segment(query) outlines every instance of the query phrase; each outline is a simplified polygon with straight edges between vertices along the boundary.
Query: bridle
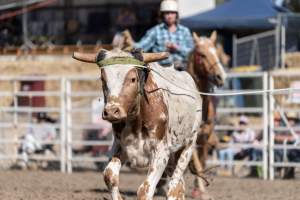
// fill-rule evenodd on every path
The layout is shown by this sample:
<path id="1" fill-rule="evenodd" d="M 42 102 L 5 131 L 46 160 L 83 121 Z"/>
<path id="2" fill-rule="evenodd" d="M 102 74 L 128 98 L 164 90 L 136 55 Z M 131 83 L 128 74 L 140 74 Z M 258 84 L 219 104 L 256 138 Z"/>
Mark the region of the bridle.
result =
<path id="1" fill-rule="evenodd" d="M 213 92 L 214 90 L 213 75 L 208 74 L 208 75 L 203 74 L 206 72 L 204 70 L 200 70 L 200 71 L 204 72 L 196 75 L 201 79 L 206 79 L 208 81 L 207 88 L 206 87 L 207 92 Z M 194 67 L 199 66 L 203 66 L 204 64 L 205 63 L 201 63 L 201 59 L 203 59 L 203 55 L 197 52 L 196 49 L 195 49 L 193 53 L 194 61 Z M 220 61 L 216 61 L 216 62 L 212 64 L 211 64 L 208 59 L 207 61 L 209 65 L 209 66 L 207 70 L 209 73 L 216 65 L 220 64 Z"/>
<path id="2" fill-rule="evenodd" d="M 194 52 L 194 64 L 199 65 L 201 65 L 201 60 L 204 55 L 200 53 L 198 53 L 195 49 Z M 208 71 L 211 71 L 212 68 L 219 64 L 221 64 L 220 61 L 217 61 L 212 64 L 210 63 L 208 59 L 207 58 L 208 65 L 209 63 Z"/>

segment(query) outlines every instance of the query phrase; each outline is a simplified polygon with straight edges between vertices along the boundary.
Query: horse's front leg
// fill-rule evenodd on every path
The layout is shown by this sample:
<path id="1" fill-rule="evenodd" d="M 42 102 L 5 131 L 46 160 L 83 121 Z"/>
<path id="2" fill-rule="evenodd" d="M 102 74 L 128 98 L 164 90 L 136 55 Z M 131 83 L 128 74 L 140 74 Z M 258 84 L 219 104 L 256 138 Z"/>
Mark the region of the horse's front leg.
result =
<path id="1" fill-rule="evenodd" d="M 148 170 L 148 174 L 146 179 L 139 188 L 137 194 L 137 199 L 140 200 L 149 200 L 153 199 L 153 197 L 157 184 L 159 181 L 167 165 L 170 155 L 170 151 L 165 141 L 161 141 L 156 147 L 153 153 L 151 163 Z"/>

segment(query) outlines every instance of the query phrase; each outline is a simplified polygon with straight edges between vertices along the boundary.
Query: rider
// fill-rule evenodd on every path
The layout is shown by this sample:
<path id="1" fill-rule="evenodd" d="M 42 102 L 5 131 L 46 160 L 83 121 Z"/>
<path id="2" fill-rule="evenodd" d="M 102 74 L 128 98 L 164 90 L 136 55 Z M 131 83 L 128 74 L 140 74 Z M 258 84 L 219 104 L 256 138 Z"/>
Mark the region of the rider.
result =
<path id="1" fill-rule="evenodd" d="M 162 20 L 163 22 L 151 28 L 141 40 L 133 45 L 136 48 L 141 48 L 145 51 L 158 52 L 163 52 L 165 51 L 170 52 L 169 58 L 164 60 L 160 62 L 161 65 L 166 66 L 173 64 L 176 69 L 183 70 L 185 67 L 186 60 L 189 53 L 193 47 L 193 41 L 190 30 L 186 27 L 179 24 L 178 5 L 177 1 L 173 0 L 163 0 L 160 5 L 160 9 Z"/>

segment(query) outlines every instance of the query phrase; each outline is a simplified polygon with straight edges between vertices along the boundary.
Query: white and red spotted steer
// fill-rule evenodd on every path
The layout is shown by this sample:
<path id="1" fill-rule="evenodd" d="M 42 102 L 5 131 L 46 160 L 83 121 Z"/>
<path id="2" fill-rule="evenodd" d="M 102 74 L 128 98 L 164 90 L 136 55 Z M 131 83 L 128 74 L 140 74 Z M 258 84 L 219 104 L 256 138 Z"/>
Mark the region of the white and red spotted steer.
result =
<path id="1" fill-rule="evenodd" d="M 111 193 L 113 200 L 122 200 L 119 190 L 119 173 L 121 166 L 124 162 L 129 162 L 131 167 L 138 168 L 143 168 L 148 167 L 148 172 L 146 180 L 142 183 L 137 192 L 137 199 L 144 200 L 148 200 L 152 199 L 157 185 L 164 172 L 171 176 L 167 194 L 167 199 L 184 199 L 185 190 L 184 185 L 183 174 L 191 158 L 197 136 L 197 131 L 200 126 L 202 101 L 200 95 L 195 92 L 197 88 L 191 76 L 186 72 L 175 71 L 173 67 L 165 68 L 154 62 L 168 57 L 168 53 L 144 53 L 136 50 L 129 52 L 115 49 L 111 51 L 101 50 L 96 54 L 74 53 L 73 57 L 78 60 L 86 62 L 97 63 L 101 70 L 101 76 L 103 91 L 105 99 L 105 106 L 102 117 L 112 123 L 115 138 L 114 147 L 115 151 L 111 160 L 104 171 L 104 179 Z"/>

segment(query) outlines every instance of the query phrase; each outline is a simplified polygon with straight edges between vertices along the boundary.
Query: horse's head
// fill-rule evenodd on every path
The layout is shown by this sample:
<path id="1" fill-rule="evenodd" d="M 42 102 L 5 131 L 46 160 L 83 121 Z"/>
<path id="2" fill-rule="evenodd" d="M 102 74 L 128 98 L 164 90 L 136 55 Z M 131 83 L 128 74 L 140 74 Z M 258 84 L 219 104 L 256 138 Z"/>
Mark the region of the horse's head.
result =
<path id="1" fill-rule="evenodd" d="M 143 91 L 143 87 L 148 71 L 146 67 L 146 63 L 158 61 L 168 57 L 168 53 L 143 53 L 137 50 L 130 52 L 123 51 L 119 49 L 114 49 L 110 51 L 102 50 L 95 54 L 74 53 L 72 57 L 80 61 L 97 63 L 101 70 L 101 75 L 102 87 L 105 100 L 105 106 L 102 115 L 103 119 L 107 120 L 113 123 L 121 122 L 129 118 L 133 118 L 139 114 L 139 104 Z"/>
<path id="2" fill-rule="evenodd" d="M 217 34 L 215 31 L 211 34 L 210 38 L 204 37 L 200 37 L 195 33 L 193 33 L 193 37 L 195 45 L 194 54 L 193 56 L 194 68 L 195 73 L 198 73 L 195 75 L 201 77 L 202 78 L 206 78 L 214 84 L 218 86 L 222 86 L 224 83 L 226 76 L 225 70 L 224 69 L 217 54 L 216 46 Z"/>
<path id="3" fill-rule="evenodd" d="M 131 34 L 129 30 L 126 30 L 120 33 L 117 33 L 114 37 L 112 43 L 113 48 L 117 48 L 124 49 L 129 47 L 133 47 L 134 43 L 134 41 Z"/>

